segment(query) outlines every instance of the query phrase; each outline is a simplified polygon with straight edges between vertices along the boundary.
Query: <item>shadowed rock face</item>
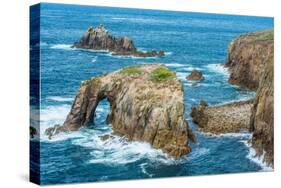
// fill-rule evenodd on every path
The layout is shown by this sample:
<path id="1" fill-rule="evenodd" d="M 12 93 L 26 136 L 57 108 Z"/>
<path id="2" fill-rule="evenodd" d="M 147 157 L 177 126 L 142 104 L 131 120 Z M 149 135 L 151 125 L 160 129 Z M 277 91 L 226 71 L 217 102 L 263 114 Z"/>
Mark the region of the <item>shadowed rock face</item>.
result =
<path id="1" fill-rule="evenodd" d="M 248 101 L 243 101 L 226 104 L 222 105 L 214 106 L 208 106 L 206 102 L 201 101 L 198 107 L 192 107 L 191 114 L 194 123 L 198 124 L 200 131 L 217 134 L 233 132 L 239 132 L 242 130 L 248 130 L 250 125 L 250 121 L 251 111 L 253 104 L 253 99 Z"/>
<path id="2" fill-rule="evenodd" d="M 114 55 L 134 56 L 139 57 L 148 57 L 163 56 L 165 55 L 164 51 L 160 50 L 159 52 L 155 51 L 155 50 L 147 52 L 138 51 L 134 45 L 133 41 L 130 38 L 126 37 L 121 37 L 119 38 L 115 37 L 108 32 L 103 25 L 100 25 L 96 28 L 94 28 L 90 27 L 84 34 L 81 38 L 79 42 L 75 42 L 73 46 L 73 47 L 78 48 L 86 49 L 101 50 L 107 50 L 113 53 L 111 54 Z"/>
<path id="3" fill-rule="evenodd" d="M 265 63 L 269 57 L 273 54 L 273 35 L 274 35 L 272 30 L 268 30 L 266 31 L 261 31 L 242 35 L 236 39 L 229 45 L 228 52 L 228 59 L 226 65 L 229 69 L 230 73 L 229 83 L 241 86 L 247 88 L 251 90 L 255 90 L 258 88 L 260 79 L 262 75 L 264 69 Z"/>
<path id="4" fill-rule="evenodd" d="M 83 82 L 77 94 L 71 110 L 62 126 L 57 126 L 47 129 L 46 132 L 50 138 L 57 133 L 64 131 L 74 131 L 86 126 L 93 122 L 95 111 L 99 101 L 106 98 L 110 102 L 111 111 L 108 116 L 107 121 L 112 124 L 112 127 L 115 134 L 124 135 L 130 140 L 143 141 L 150 143 L 153 147 L 161 149 L 165 152 L 174 157 L 179 157 L 190 152 L 191 148 L 188 145 L 188 140 L 194 138 L 184 118 L 183 89 L 179 81 L 176 77 L 174 72 L 170 71 L 163 65 L 157 64 L 124 68 L 120 71 L 97 77 L 91 79 Z"/>

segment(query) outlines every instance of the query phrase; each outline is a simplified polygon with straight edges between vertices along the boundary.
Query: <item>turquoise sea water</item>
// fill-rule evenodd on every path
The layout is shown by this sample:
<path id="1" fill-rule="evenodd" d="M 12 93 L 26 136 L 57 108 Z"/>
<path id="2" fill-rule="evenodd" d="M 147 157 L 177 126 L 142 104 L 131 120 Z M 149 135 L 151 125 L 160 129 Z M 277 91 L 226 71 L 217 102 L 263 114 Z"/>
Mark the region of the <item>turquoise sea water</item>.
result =
<path id="1" fill-rule="evenodd" d="M 41 180 L 42 184 L 50 184 L 133 179 L 179 176 L 183 176 L 260 171 L 266 169 L 257 159 L 253 158 L 253 151 L 246 144 L 251 135 L 247 131 L 239 133 L 214 136 L 200 133 L 192 122 L 189 115 L 191 106 L 196 105 L 202 98 L 212 104 L 218 104 L 238 100 L 243 100 L 254 96 L 254 93 L 229 84 L 227 71 L 219 65 L 226 63 L 227 47 L 230 42 L 241 34 L 262 29 L 273 28 L 273 18 L 177 12 L 81 6 L 49 4 L 41 4 L 41 36 L 40 40 L 41 72 L 41 135 L 40 144 Z M 105 119 L 110 109 L 108 101 L 102 101 L 98 107 L 95 122 L 92 126 L 70 134 L 60 134 L 50 141 L 43 133 L 45 129 L 58 123 L 62 124 L 70 110 L 73 100 L 81 82 L 92 77 L 120 69 L 125 66 L 158 62 L 163 63 L 176 72 L 183 85 L 185 94 L 185 116 L 197 137 L 197 144 L 191 144 L 192 152 L 178 160 L 171 159 L 159 150 L 151 148 L 149 144 L 138 142 L 128 142 L 123 138 L 117 136 L 106 141 L 101 141 L 98 136 L 112 132 L 110 125 L 106 125 Z M 134 40 L 136 47 L 142 50 L 162 49 L 166 52 L 166 56 L 161 58 L 137 58 L 112 56 L 107 52 L 96 52 L 69 48 L 73 43 L 79 39 L 89 26 L 95 26 L 101 23 L 104 24 L 111 33 L 117 36 L 129 36 Z M 195 86 L 184 77 L 195 68 L 202 71 L 206 79 Z"/>

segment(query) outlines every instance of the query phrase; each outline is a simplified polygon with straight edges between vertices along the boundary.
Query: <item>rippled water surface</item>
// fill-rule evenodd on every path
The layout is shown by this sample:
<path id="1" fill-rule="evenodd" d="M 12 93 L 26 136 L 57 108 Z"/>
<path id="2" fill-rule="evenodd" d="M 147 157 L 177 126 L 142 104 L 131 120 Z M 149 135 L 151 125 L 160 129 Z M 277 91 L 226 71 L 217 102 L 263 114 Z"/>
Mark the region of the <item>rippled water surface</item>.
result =
<path id="1" fill-rule="evenodd" d="M 210 174 L 260 171 L 264 169 L 257 159 L 252 160 L 253 152 L 247 145 L 247 140 L 252 136 L 246 132 L 214 136 L 200 133 L 190 119 L 190 107 L 203 99 L 212 104 L 217 104 L 254 97 L 254 93 L 238 88 L 227 83 L 228 73 L 220 65 L 225 63 L 228 43 L 242 33 L 273 27 L 273 19 L 260 17 L 234 16 L 210 14 L 186 13 L 144 10 L 48 4 L 42 4 L 41 9 L 41 114 L 41 180 L 43 184 L 115 180 L 178 176 L 188 176 Z M 106 141 L 100 140 L 99 136 L 113 132 L 110 125 L 105 124 L 105 119 L 110 109 L 107 101 L 102 101 L 98 107 L 95 122 L 92 126 L 70 134 L 60 134 L 50 141 L 43 133 L 46 128 L 58 123 L 63 123 L 82 80 L 113 71 L 130 65 L 150 63 L 159 62 L 163 63 L 176 72 L 184 87 L 185 97 L 186 118 L 197 137 L 198 142 L 192 145 L 192 152 L 178 160 L 172 160 L 159 150 L 151 148 L 149 144 L 138 142 L 128 142 L 123 138 L 116 136 Z M 162 49 L 167 52 L 164 58 L 137 58 L 112 56 L 107 52 L 102 52 L 79 50 L 70 48 L 71 44 L 79 39 L 89 26 L 95 26 L 102 22 L 115 36 L 130 36 L 134 41 L 136 46 L 141 50 Z M 202 71 L 206 79 L 195 86 L 184 77 L 195 68 Z"/>

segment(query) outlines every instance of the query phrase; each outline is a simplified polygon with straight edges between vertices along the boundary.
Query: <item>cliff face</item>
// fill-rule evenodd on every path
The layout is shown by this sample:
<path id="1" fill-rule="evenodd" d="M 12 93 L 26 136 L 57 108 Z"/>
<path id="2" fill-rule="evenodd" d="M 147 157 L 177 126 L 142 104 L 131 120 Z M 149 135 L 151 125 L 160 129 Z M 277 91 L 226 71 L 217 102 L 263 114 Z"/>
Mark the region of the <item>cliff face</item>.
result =
<path id="1" fill-rule="evenodd" d="M 253 131 L 252 145 L 256 150 L 257 155 L 260 156 L 264 155 L 264 161 L 268 164 L 273 166 L 274 160 L 274 80 L 274 69 L 273 54 L 268 60 L 264 69 L 263 75 L 259 85 L 259 89 L 257 90 L 257 94 L 253 109 L 252 108 L 252 113 L 250 127 L 251 131 Z"/>
<path id="2" fill-rule="evenodd" d="M 262 31 L 251 33 L 246 34 L 239 37 L 230 44 L 228 50 L 228 59 L 226 65 L 230 69 L 230 74 L 229 83 L 237 85 L 247 88 L 251 90 L 256 90 L 259 85 L 259 81 L 262 75 L 264 69 L 265 63 L 269 57 L 273 54 L 273 35 L 274 35 L 272 30 L 268 30 L 266 31 Z"/>
<path id="3" fill-rule="evenodd" d="M 86 49 L 101 50 L 107 50 L 113 53 L 111 54 L 114 55 L 124 55 L 142 57 L 164 56 L 164 51 L 160 50 L 159 52 L 153 50 L 153 51 L 146 52 L 138 51 L 134 45 L 133 41 L 130 38 L 126 37 L 115 37 L 108 32 L 103 25 L 99 25 L 98 27 L 94 28 L 90 27 L 84 34 L 81 38 L 80 41 L 74 43 L 73 47 L 78 48 Z"/>
<path id="4" fill-rule="evenodd" d="M 251 113 L 251 109 L 253 105 L 253 99 L 248 101 L 244 101 L 231 103 L 222 105 L 214 106 L 208 106 L 206 102 L 201 101 L 198 107 L 193 107 L 191 113 L 192 118 L 194 123 L 198 124 L 200 131 L 217 134 L 233 132 L 239 132 L 242 130 L 248 130 L 249 128 L 250 119 Z"/>
<path id="5" fill-rule="evenodd" d="M 192 134 L 184 117 L 183 89 L 178 79 L 176 78 L 175 73 L 169 70 L 164 65 L 156 64 L 148 65 L 123 68 L 123 70 L 94 78 L 83 82 L 76 97 L 71 110 L 62 126 L 57 126 L 47 129 L 46 132 L 50 138 L 55 134 L 64 131 L 74 131 L 80 128 L 88 125 L 93 122 L 95 111 L 99 101 L 106 98 L 110 102 L 111 111 L 106 120 L 112 124 L 113 130 L 115 134 L 124 135 L 130 140 L 143 141 L 150 143 L 153 147 L 161 149 L 165 152 L 174 157 L 179 157 L 190 152 L 191 148 L 188 145 L 188 140 L 193 138 Z"/>
<path id="6" fill-rule="evenodd" d="M 253 131 L 252 145 L 256 150 L 257 156 L 261 156 L 264 155 L 264 161 L 269 165 L 273 166 L 274 158 L 274 144 L 273 146 L 274 134 L 273 130 L 274 122 L 274 46 L 274 34 L 273 30 L 263 31 L 242 35 L 229 45 L 229 53 L 227 65 L 231 73 L 229 82 L 235 84 L 251 89 L 257 90 L 257 92 L 251 114 L 250 123 L 250 131 Z"/>

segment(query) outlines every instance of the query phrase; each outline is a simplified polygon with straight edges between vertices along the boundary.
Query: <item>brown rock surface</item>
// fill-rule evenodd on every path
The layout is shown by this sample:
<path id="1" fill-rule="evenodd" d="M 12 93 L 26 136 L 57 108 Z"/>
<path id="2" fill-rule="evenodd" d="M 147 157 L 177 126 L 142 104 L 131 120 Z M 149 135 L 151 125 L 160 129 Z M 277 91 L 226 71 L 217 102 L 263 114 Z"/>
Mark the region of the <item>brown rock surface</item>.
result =
<path id="1" fill-rule="evenodd" d="M 81 38 L 79 42 L 75 42 L 73 46 L 73 47 L 78 48 L 86 49 L 101 50 L 107 50 L 113 53 L 111 54 L 114 55 L 132 56 L 141 57 L 153 57 L 158 56 L 160 57 L 165 55 L 163 50 L 158 51 L 160 52 L 154 51 L 155 50 L 146 52 L 138 51 L 134 45 L 133 41 L 129 38 L 125 36 L 126 37 L 121 37 L 119 38 L 115 37 L 109 33 L 103 25 L 100 25 L 95 28 L 90 27 L 84 34 Z"/>
<path id="2" fill-rule="evenodd" d="M 248 101 L 242 101 L 226 104 L 214 106 L 208 106 L 206 102 L 201 101 L 198 107 L 192 107 L 191 115 L 194 123 L 198 124 L 200 131 L 217 134 L 233 132 L 239 132 L 242 130 L 249 130 L 251 111 L 253 104 L 253 99 Z"/>
<path id="3" fill-rule="evenodd" d="M 246 34 L 239 37 L 230 43 L 228 50 L 228 59 L 226 65 L 230 69 L 230 74 L 229 83 L 237 85 L 247 88 L 251 90 L 255 90 L 258 88 L 260 77 L 261 79 L 265 64 L 265 63 L 270 56 L 273 52 L 274 40 L 273 41 L 274 35 L 273 30 L 268 30 L 264 31 L 260 31 Z"/>
<path id="4" fill-rule="evenodd" d="M 197 70 L 193 70 L 186 78 L 187 80 L 200 81 L 204 80 L 205 78 L 203 76 L 202 72 L 201 72 Z"/>
<path id="5" fill-rule="evenodd" d="M 253 133 L 253 136 L 251 140 L 252 145 L 255 149 L 258 157 L 264 155 L 264 160 L 269 166 L 273 166 L 274 162 L 274 95 L 274 34 L 273 30 L 268 30 L 266 31 L 260 31 L 243 35 L 234 40 L 229 47 L 228 61 L 226 65 L 229 69 L 231 73 L 229 82 L 235 84 L 254 90 L 257 90 L 257 93 L 252 110 L 250 121 L 250 129 Z"/>
<path id="6" fill-rule="evenodd" d="M 274 162 L 274 80 L 274 70 L 273 53 L 266 63 L 262 78 L 259 85 L 259 89 L 257 90 L 257 94 L 253 109 L 252 108 L 252 113 L 250 126 L 250 130 L 253 131 L 252 145 L 256 150 L 257 156 L 260 156 L 264 154 L 264 160 L 268 165 L 273 166 Z"/>
<path id="7" fill-rule="evenodd" d="M 176 78 L 175 73 L 167 69 L 164 65 L 157 64 L 147 65 L 123 68 L 123 70 L 97 77 L 91 79 L 83 82 L 77 94 L 71 110 L 62 126 L 57 126 L 47 129 L 46 132 L 50 138 L 57 133 L 64 131 L 74 131 L 86 126 L 93 122 L 95 111 L 100 100 L 107 98 L 110 104 L 111 111 L 107 119 L 112 125 L 113 130 L 115 134 L 126 136 L 129 140 L 144 141 L 150 143 L 154 148 L 158 148 L 176 158 L 189 153 L 191 149 L 188 144 L 188 140 L 194 138 L 184 117 L 183 89 L 178 79 Z"/>

